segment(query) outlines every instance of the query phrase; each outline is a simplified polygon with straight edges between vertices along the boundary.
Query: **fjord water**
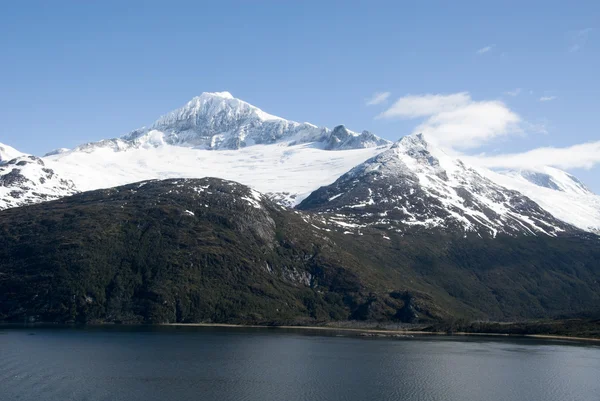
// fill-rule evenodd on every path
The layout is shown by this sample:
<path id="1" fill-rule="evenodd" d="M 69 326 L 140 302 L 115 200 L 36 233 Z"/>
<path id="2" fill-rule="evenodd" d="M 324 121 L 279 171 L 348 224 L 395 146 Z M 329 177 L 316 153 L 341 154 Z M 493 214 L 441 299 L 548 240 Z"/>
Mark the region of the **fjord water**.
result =
<path id="1" fill-rule="evenodd" d="M 600 346 L 524 339 L 494 339 L 439 337 L 421 337 L 404 339 L 347 337 L 340 334 L 274 329 L 161 328 L 30 329 L 0 329 L 0 399 L 4 401 L 21 400 L 307 400 L 409 400 L 458 400 L 555 401 L 572 400 L 600 400 Z"/>

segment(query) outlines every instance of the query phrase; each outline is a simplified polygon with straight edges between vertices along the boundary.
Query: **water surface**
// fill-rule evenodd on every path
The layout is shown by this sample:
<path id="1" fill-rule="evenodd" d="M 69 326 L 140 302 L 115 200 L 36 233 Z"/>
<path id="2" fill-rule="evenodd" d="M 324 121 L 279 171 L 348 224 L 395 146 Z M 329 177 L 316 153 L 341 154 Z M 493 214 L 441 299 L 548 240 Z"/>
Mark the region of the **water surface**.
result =
<path id="1" fill-rule="evenodd" d="M 531 340 L 436 337 L 422 337 L 406 339 L 370 339 L 279 329 L 169 328 L 114 328 L 78 329 L 0 329 L 0 397 L 1 401 L 24 400 L 223 400 L 286 400 L 338 400 L 361 401 L 371 400 L 444 401 L 496 400 L 517 401 L 600 401 L 600 346 Z"/>

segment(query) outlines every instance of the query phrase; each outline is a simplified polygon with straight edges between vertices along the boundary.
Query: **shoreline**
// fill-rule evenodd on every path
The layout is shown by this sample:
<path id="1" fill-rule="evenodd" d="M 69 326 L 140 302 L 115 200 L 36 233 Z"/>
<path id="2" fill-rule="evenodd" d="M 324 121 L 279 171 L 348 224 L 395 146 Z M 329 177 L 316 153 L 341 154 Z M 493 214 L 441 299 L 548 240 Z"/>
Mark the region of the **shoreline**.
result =
<path id="1" fill-rule="evenodd" d="M 348 327 L 323 326 L 290 326 L 286 325 L 278 326 L 250 325 L 215 323 L 164 323 L 157 326 L 190 327 L 213 327 L 236 328 L 289 329 L 325 331 L 333 332 L 338 331 L 353 333 L 358 335 L 365 334 L 381 335 L 390 337 L 395 336 L 423 335 L 434 336 L 460 336 L 491 337 L 531 338 L 533 339 L 589 342 L 600 343 L 600 338 L 545 334 L 524 334 L 490 333 L 458 332 L 449 333 L 445 332 L 437 332 L 418 330 L 402 330 L 347 328 Z"/>
<path id="2" fill-rule="evenodd" d="M 520 338 L 594 343 L 600 346 L 600 337 L 587 337 L 551 334 L 523 334 L 488 332 L 466 332 L 462 331 L 452 332 L 402 329 L 364 328 L 329 326 L 271 325 L 220 323 L 186 323 L 126 324 L 104 323 L 100 322 L 84 324 L 59 324 L 55 322 L 15 323 L 0 323 L 0 330 L 4 329 L 30 327 L 55 327 L 59 326 L 78 327 L 162 327 L 180 327 L 235 328 L 242 329 L 246 328 L 296 330 L 332 332 L 343 332 L 360 337 L 388 337 L 392 338 L 418 336 L 453 336 L 476 337 L 501 337 Z"/>

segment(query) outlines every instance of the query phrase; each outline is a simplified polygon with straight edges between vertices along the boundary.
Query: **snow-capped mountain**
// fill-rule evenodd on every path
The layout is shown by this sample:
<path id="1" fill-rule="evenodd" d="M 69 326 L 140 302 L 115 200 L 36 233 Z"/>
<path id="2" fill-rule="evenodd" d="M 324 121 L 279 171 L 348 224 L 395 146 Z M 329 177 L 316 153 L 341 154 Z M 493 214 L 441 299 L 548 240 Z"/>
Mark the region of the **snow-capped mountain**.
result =
<path id="1" fill-rule="evenodd" d="M 318 127 L 309 123 L 299 123 L 271 115 L 252 105 L 234 97 L 229 92 L 205 93 L 189 101 L 186 105 L 161 117 L 149 127 L 136 130 L 122 137 L 78 146 L 75 151 L 90 152 L 100 147 L 120 151 L 136 148 L 158 147 L 166 144 L 203 149 L 224 150 L 236 149 L 258 144 L 271 144 L 281 142 L 291 145 L 306 143 L 312 143 L 326 150 L 358 149 L 385 145 L 389 142 L 366 131 L 360 134 L 348 130 L 341 126 L 333 130 Z"/>
<path id="2" fill-rule="evenodd" d="M 89 190 L 117 186 L 147 179 L 217 177 L 237 181 L 255 188 L 290 206 L 296 204 L 316 188 L 333 182 L 339 175 L 389 146 L 390 142 L 365 131 L 359 135 L 340 125 L 332 130 L 307 123 L 298 123 L 273 116 L 225 92 L 217 93 L 205 93 L 193 99 L 184 106 L 160 118 L 150 127 L 137 130 L 122 137 L 86 144 L 71 150 L 60 149 L 49 153 L 44 159 L 60 174 L 74 181 L 80 190 Z"/>
<path id="3" fill-rule="evenodd" d="M 34 156 L 23 155 L 9 160 L 0 164 L 0 210 L 8 208 L 21 206 L 64 197 L 78 192 L 73 182 L 61 178 L 51 169 L 46 166 L 43 160 Z"/>
<path id="4" fill-rule="evenodd" d="M 499 172 L 502 174 L 520 180 L 525 180 L 540 187 L 551 189 L 575 195 L 588 195 L 593 194 L 584 184 L 571 174 L 553 167 L 547 166 L 542 166 L 534 169 L 508 170 Z"/>
<path id="5" fill-rule="evenodd" d="M 44 157 L 49 156 L 56 155 L 68 152 L 71 149 L 65 148 L 58 148 L 44 154 Z"/>
<path id="6" fill-rule="evenodd" d="M 0 143 L 0 164 L 1 164 L 10 160 L 17 157 L 23 156 L 24 154 L 15 149 L 14 148 L 4 144 Z"/>
<path id="7" fill-rule="evenodd" d="M 75 192 L 112 187 L 150 179 L 218 177 L 247 185 L 292 208 L 320 187 L 337 188 L 335 194 L 322 189 L 313 194 L 301 207 L 333 212 L 344 209 L 345 220 L 361 217 L 359 225 L 392 222 L 416 229 L 435 227 L 494 234 L 501 232 L 545 233 L 552 235 L 568 228 L 556 218 L 584 230 L 600 233 L 600 199 L 574 177 L 560 170 L 548 167 L 531 170 L 495 172 L 482 168 L 473 168 L 433 147 L 421 136 L 407 136 L 394 145 L 366 131 L 358 135 L 341 125 L 330 130 L 307 123 L 299 123 L 271 115 L 225 92 L 201 94 L 183 107 L 163 116 L 149 127 L 136 130 L 122 137 L 82 145 L 71 150 L 62 148 L 49 152 L 43 159 L 44 167 L 37 162 L 31 164 L 40 171 L 18 173 L 26 180 L 37 184 L 45 169 L 52 170 L 54 187 L 40 191 L 29 185 L 29 196 L 4 186 L 0 208 L 50 199 Z M 0 164 L 23 154 L 10 147 L 0 145 Z M 392 186 L 384 187 L 380 178 L 383 173 Z M 380 211 L 364 212 L 374 208 L 375 202 Z M 3 167 L 5 175 L 13 170 Z"/>
<path id="8" fill-rule="evenodd" d="M 498 184 L 519 192 L 530 198 L 555 217 L 586 231 L 600 234 L 600 196 L 590 191 L 578 180 L 566 172 L 550 167 L 542 167 L 534 170 L 515 172 L 497 172 L 485 169 L 480 170 L 486 177 Z"/>
<path id="9" fill-rule="evenodd" d="M 402 232 L 423 229 L 457 230 L 494 236 L 499 233 L 536 235 L 537 234 L 556 235 L 561 232 L 574 230 L 574 228 L 558 220 L 530 199 L 518 192 L 501 186 L 480 174 L 476 169 L 466 165 L 460 160 L 451 157 L 427 142 L 422 134 L 405 136 L 389 149 L 357 166 L 330 185 L 321 188 L 314 192 L 299 205 L 299 209 L 317 211 L 331 217 L 329 221 L 349 229 L 368 226 L 394 230 Z"/>

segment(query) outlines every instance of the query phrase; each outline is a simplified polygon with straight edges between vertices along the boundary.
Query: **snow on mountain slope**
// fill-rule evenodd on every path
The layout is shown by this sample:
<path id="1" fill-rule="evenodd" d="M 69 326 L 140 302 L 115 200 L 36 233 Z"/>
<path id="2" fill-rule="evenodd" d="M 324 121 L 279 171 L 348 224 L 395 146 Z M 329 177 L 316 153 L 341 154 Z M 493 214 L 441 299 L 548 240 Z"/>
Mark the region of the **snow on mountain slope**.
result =
<path id="1" fill-rule="evenodd" d="M 74 194 L 78 192 L 73 182 L 63 179 L 52 170 L 46 166 L 43 160 L 34 156 L 21 156 L 0 164 L 0 210 L 8 208 L 26 205 L 43 201 L 55 199 Z"/>
<path id="2" fill-rule="evenodd" d="M 600 234 L 600 197 L 587 189 L 573 176 L 574 181 L 569 182 L 570 175 L 559 170 L 547 167 L 544 171 L 551 172 L 550 178 L 552 184 L 544 186 L 539 185 L 539 181 L 533 183 L 531 178 L 520 174 L 503 174 L 484 169 L 480 170 L 490 179 L 503 186 L 520 192 L 534 201 L 557 218 L 584 230 Z"/>
<path id="3" fill-rule="evenodd" d="M 332 129 L 320 128 L 308 123 L 299 123 L 271 115 L 225 92 L 203 94 L 193 99 L 183 107 L 161 117 L 151 127 L 139 129 L 122 137 L 85 144 L 74 149 L 51 152 L 44 158 L 54 169 L 75 182 L 81 191 L 116 186 L 147 179 L 216 177 L 238 181 L 265 193 L 272 193 L 273 199 L 292 206 L 317 187 L 331 183 L 344 171 L 378 153 L 391 143 L 366 131 L 360 134 L 353 132 L 341 125 Z"/>
<path id="4" fill-rule="evenodd" d="M 0 164 L 1 164 L 17 157 L 23 156 L 24 154 L 15 149 L 14 148 L 4 144 L 0 143 Z"/>
<path id="5" fill-rule="evenodd" d="M 65 148 L 58 148 L 46 153 L 44 156 L 44 157 L 48 156 L 55 155 L 67 152 L 71 149 Z"/>
<path id="6" fill-rule="evenodd" d="M 202 94 L 178 109 L 161 117 L 149 127 L 136 130 L 122 137 L 82 145 L 72 150 L 58 149 L 47 154 L 43 162 L 70 185 L 64 186 L 59 179 L 52 194 L 111 187 L 148 179 L 216 177 L 240 182 L 268 194 L 271 198 L 289 206 L 295 206 L 317 188 L 331 184 L 352 168 L 378 155 L 369 168 L 392 168 L 406 183 L 390 190 L 382 188 L 378 197 L 358 193 L 355 197 L 369 203 L 377 200 L 398 206 L 391 211 L 402 224 L 418 227 L 455 226 L 467 231 L 498 232 L 546 232 L 553 235 L 563 229 L 562 223 L 556 223 L 520 193 L 532 199 L 557 218 L 583 229 L 600 233 L 600 198 L 590 192 L 577 179 L 562 171 L 550 168 L 527 171 L 496 173 L 483 169 L 476 170 L 432 147 L 420 136 L 408 136 L 387 152 L 391 143 L 366 131 L 359 134 L 339 125 L 332 130 L 307 123 L 299 123 L 271 115 L 225 92 Z M 20 155 L 16 150 L 0 144 L 0 161 Z M 27 202 L 33 202 L 37 193 L 40 201 L 53 198 L 48 194 L 35 192 L 31 186 Z M 332 201 L 343 203 L 350 200 L 341 193 L 331 194 Z M 14 205 L 23 204 L 12 195 L 12 201 L 3 194 L 2 203 Z M 371 183 L 373 175 L 364 173 L 361 178 Z M 351 203 L 358 212 L 361 202 Z M 39 178 L 34 174 L 29 181 L 34 182 Z M 20 191 L 10 193 L 24 198 Z"/>
<path id="7" fill-rule="evenodd" d="M 525 179 L 527 181 L 540 187 L 547 188 L 576 195 L 588 195 L 593 194 L 586 186 L 575 177 L 566 172 L 556 168 L 548 166 L 542 166 L 534 169 L 513 170 L 499 171 L 499 173 L 519 180 Z"/>
<path id="8" fill-rule="evenodd" d="M 319 143 L 323 149 L 334 150 L 369 147 L 386 145 L 390 142 L 365 131 L 360 134 L 348 130 L 343 127 L 339 127 L 333 130 L 318 127 L 308 123 L 299 123 L 271 115 L 252 105 L 234 97 L 228 92 L 210 93 L 206 92 L 190 100 L 186 105 L 159 118 L 152 126 L 136 130 L 122 137 L 79 146 L 75 151 L 88 152 L 100 147 L 120 151 L 136 148 L 149 148 L 163 146 L 164 144 L 215 150 L 236 149 L 257 144 L 268 144 L 283 142 L 291 145 L 303 143 Z"/>
<path id="9" fill-rule="evenodd" d="M 499 233 L 535 235 L 539 234 L 556 235 L 561 232 L 572 230 L 570 226 L 558 220 L 531 200 L 516 191 L 505 188 L 480 174 L 477 170 L 466 165 L 460 160 L 451 157 L 428 143 L 422 134 L 405 136 L 388 150 L 355 167 L 332 184 L 315 191 L 297 207 L 303 210 L 313 210 L 333 217 L 330 222 L 346 227 L 362 227 L 369 226 L 397 230 L 402 232 L 424 229 L 441 229 L 445 231 L 463 231 L 494 236 Z"/>
<path id="10" fill-rule="evenodd" d="M 285 204 L 294 205 L 318 187 L 329 184 L 349 169 L 386 149 L 388 147 L 375 147 L 350 150 L 328 151 L 312 144 L 287 145 L 287 144 L 256 145 L 234 150 L 211 150 L 169 145 L 146 148 L 132 148 L 122 151 L 115 151 L 106 147 L 96 147 L 85 152 L 73 151 L 46 157 L 45 162 L 61 175 L 73 181 L 79 190 L 87 190 L 111 187 L 148 179 L 216 177 L 236 181 L 249 186 L 263 193 L 274 193 L 273 197 Z"/>

